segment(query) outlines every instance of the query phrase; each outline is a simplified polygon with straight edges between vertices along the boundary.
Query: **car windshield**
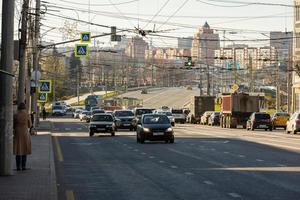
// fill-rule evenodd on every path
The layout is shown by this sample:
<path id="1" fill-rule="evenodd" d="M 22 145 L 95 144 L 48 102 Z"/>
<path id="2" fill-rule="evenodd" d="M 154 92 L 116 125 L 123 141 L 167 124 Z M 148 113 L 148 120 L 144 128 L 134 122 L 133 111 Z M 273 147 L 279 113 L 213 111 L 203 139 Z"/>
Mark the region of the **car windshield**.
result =
<path id="1" fill-rule="evenodd" d="M 179 109 L 180 110 L 172 110 L 172 113 L 175 114 L 183 114 L 183 110 Z"/>
<path id="2" fill-rule="evenodd" d="M 92 112 L 93 114 L 100 113 L 105 113 L 105 111 L 103 110 L 93 110 Z"/>
<path id="3" fill-rule="evenodd" d="M 92 119 L 92 121 L 113 121 L 113 117 L 110 115 L 94 115 Z"/>
<path id="4" fill-rule="evenodd" d="M 137 109 L 136 111 L 136 115 L 150 114 L 152 113 L 152 110 L 150 109 Z"/>
<path id="5" fill-rule="evenodd" d="M 158 112 L 158 114 L 163 114 L 167 116 L 172 116 L 172 113 L 170 112 Z"/>
<path id="6" fill-rule="evenodd" d="M 289 114 L 287 113 L 276 113 L 275 116 L 287 116 L 288 118 Z"/>
<path id="7" fill-rule="evenodd" d="M 255 114 L 255 118 L 259 120 L 260 119 L 270 119 L 270 115 L 266 114 Z"/>
<path id="8" fill-rule="evenodd" d="M 165 115 L 146 115 L 148 116 L 144 116 L 143 123 L 146 124 L 169 124 L 170 122 L 167 116 Z"/>
<path id="9" fill-rule="evenodd" d="M 64 108 L 61 106 L 53 106 L 53 108 L 51 109 L 56 110 L 62 110 Z"/>
<path id="10" fill-rule="evenodd" d="M 215 112 L 214 114 L 215 116 L 219 116 L 221 114 L 219 112 Z"/>
<path id="11" fill-rule="evenodd" d="M 133 112 L 129 111 L 115 111 L 114 115 L 117 117 L 134 116 Z"/>

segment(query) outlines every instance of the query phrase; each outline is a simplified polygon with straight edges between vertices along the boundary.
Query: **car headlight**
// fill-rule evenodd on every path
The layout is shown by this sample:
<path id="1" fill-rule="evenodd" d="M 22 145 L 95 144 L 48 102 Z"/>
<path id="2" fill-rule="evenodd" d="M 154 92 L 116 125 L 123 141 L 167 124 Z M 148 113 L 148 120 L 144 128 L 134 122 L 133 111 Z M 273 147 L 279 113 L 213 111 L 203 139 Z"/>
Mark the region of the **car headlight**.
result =
<path id="1" fill-rule="evenodd" d="M 171 127 L 167 129 L 166 132 L 172 132 L 173 130 Z"/>
<path id="2" fill-rule="evenodd" d="M 150 129 L 148 128 L 143 128 L 143 131 L 146 132 L 150 132 Z"/>

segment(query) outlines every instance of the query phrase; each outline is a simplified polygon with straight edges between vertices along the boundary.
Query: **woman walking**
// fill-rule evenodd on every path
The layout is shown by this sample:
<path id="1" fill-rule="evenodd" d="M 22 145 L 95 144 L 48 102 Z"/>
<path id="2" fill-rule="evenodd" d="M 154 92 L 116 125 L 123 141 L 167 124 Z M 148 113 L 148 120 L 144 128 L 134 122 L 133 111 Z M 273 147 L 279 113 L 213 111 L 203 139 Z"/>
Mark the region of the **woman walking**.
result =
<path id="1" fill-rule="evenodd" d="M 26 111 L 26 107 L 24 103 L 20 103 L 18 107 L 18 111 L 17 112 L 14 116 L 14 139 L 13 144 L 14 148 L 13 149 L 14 155 L 16 155 L 16 163 L 17 171 L 24 170 L 26 170 L 26 163 L 27 155 L 31 154 L 31 139 L 28 130 L 31 126 L 31 121 L 30 117 L 27 113 Z"/>

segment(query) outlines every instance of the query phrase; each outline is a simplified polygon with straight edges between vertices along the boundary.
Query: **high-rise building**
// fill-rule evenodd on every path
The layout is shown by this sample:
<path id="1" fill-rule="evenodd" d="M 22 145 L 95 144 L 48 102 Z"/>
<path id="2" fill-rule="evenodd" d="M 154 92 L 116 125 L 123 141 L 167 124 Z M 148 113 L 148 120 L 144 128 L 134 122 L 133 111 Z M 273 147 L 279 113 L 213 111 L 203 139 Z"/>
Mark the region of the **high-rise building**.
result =
<path id="1" fill-rule="evenodd" d="M 192 43 L 192 49 L 191 54 L 193 58 L 196 62 L 211 65 L 215 64 L 214 63 L 214 51 L 220 48 L 220 43 L 219 34 L 214 33 L 214 30 L 210 28 L 210 27 L 207 22 L 206 22 L 203 27 L 200 28 L 194 35 Z"/>
<path id="2" fill-rule="evenodd" d="M 278 58 L 279 62 L 281 62 L 289 60 L 290 53 L 292 53 L 291 51 L 293 43 L 293 33 L 291 32 L 281 32 L 273 31 L 275 32 L 270 32 L 270 46 L 275 47 L 278 53 Z"/>
<path id="3" fill-rule="evenodd" d="M 181 49 L 191 49 L 192 47 L 192 45 L 193 37 L 185 37 L 181 38 L 178 38 L 178 48 Z"/>
<path id="4" fill-rule="evenodd" d="M 149 47 L 148 48 L 148 43 L 143 40 L 143 38 L 136 36 L 137 37 L 133 37 L 128 43 L 127 47 L 125 51 L 125 53 L 128 57 L 133 58 L 135 63 L 138 64 L 143 64 L 145 60 L 145 52 Z"/>
<path id="5" fill-rule="evenodd" d="M 292 91 L 292 105 L 291 112 L 300 111 L 300 62 L 300 0 L 294 0 L 295 7 L 294 8 L 294 20 L 293 47 L 293 68 L 296 70 L 293 72 L 292 79 L 292 86 L 293 84 Z"/>

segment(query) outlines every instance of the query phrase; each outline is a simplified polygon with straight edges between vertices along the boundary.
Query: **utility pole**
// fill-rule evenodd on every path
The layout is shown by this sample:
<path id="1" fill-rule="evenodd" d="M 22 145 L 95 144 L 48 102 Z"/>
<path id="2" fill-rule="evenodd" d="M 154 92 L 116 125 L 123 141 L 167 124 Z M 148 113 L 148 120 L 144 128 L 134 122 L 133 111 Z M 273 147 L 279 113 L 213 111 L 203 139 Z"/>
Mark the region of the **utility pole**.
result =
<path id="1" fill-rule="evenodd" d="M 35 72 L 34 77 L 35 75 L 35 87 L 36 89 L 34 95 L 33 93 L 32 103 L 33 105 L 32 110 L 33 108 L 35 112 L 34 121 L 34 127 L 36 128 L 38 124 L 38 118 L 39 116 L 37 102 L 38 92 L 37 90 L 39 82 L 38 79 L 39 61 L 39 46 L 40 28 L 40 0 L 36 0 L 35 22 L 35 33 L 33 57 L 33 67 Z"/>
<path id="2" fill-rule="evenodd" d="M 280 99 L 281 101 L 280 96 L 280 82 L 279 73 L 279 69 L 280 63 L 277 64 L 277 68 L 276 83 L 276 111 L 279 112 L 280 110 L 280 106 L 281 104 Z"/>
<path id="3" fill-rule="evenodd" d="M 13 64 L 14 46 L 13 35 L 14 37 L 14 12 L 15 0 L 2 0 L 2 21 L 1 46 L 2 52 L 1 50 L 0 83 L 0 175 L 12 175 L 12 160 L 13 138 L 13 103 L 12 86 L 13 80 L 8 74 L 12 73 Z"/>
<path id="4" fill-rule="evenodd" d="M 253 62 L 252 57 L 253 56 L 249 55 L 249 82 L 250 80 L 249 85 L 249 90 L 250 92 L 254 92 L 253 81 Z"/>
<path id="5" fill-rule="evenodd" d="M 17 100 L 18 104 L 22 102 L 24 103 L 25 101 L 25 94 L 26 70 L 26 60 L 26 52 L 27 32 L 27 18 L 28 14 L 29 0 L 24 0 L 23 2 L 22 13 L 21 38 L 19 41 L 19 69 L 18 88 L 18 95 Z M 30 102 L 26 102 L 27 105 Z"/>
<path id="6" fill-rule="evenodd" d="M 287 69 L 287 109 L 288 113 L 291 113 L 292 111 L 292 71 L 291 73 L 293 64 L 292 57 L 292 47 L 290 47 L 289 52 L 289 56 L 287 66 L 288 64 Z"/>
<path id="7" fill-rule="evenodd" d="M 236 54 L 236 50 L 237 49 L 233 48 L 234 59 L 233 63 L 234 77 L 234 83 L 237 84 L 237 67 Z"/>

